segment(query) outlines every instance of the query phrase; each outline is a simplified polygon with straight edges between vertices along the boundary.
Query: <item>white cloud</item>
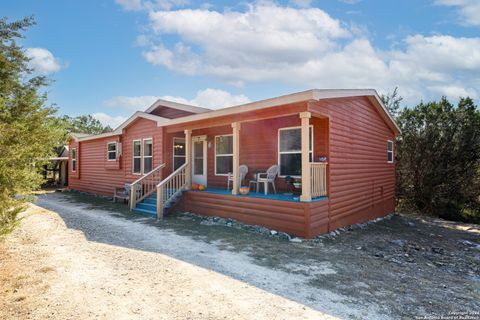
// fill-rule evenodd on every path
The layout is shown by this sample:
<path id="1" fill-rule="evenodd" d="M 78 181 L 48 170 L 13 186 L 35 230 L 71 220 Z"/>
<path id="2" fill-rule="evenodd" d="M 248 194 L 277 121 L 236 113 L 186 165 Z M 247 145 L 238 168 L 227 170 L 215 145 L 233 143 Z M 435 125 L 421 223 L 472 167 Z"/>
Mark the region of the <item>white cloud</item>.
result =
<path id="1" fill-rule="evenodd" d="M 250 99 L 244 95 L 233 95 L 227 91 L 216 89 L 208 88 L 203 90 L 199 90 L 193 99 L 189 99 L 177 96 L 138 96 L 134 97 L 120 96 L 115 97 L 108 100 L 104 101 L 104 105 L 108 107 L 118 107 L 134 111 L 146 109 L 158 99 L 166 100 L 180 103 L 209 108 L 217 109 L 242 104 L 250 102 Z"/>
<path id="2" fill-rule="evenodd" d="M 58 72 L 62 67 L 58 59 L 54 57 L 54 56 L 49 50 L 42 48 L 26 48 L 25 55 L 30 59 L 27 65 L 37 73 L 45 75 L 48 74 Z"/>
<path id="3" fill-rule="evenodd" d="M 154 103 L 159 97 L 155 96 L 137 96 L 133 97 L 123 96 L 118 96 L 107 100 L 102 103 L 108 107 L 118 107 L 134 111 L 143 110 L 147 109 L 150 105 Z"/>
<path id="4" fill-rule="evenodd" d="M 169 96 L 165 96 L 159 97 L 162 99 L 187 104 L 209 108 L 213 109 L 217 109 L 243 104 L 250 102 L 250 99 L 246 96 L 242 94 L 240 95 L 233 95 L 227 91 L 216 89 L 207 88 L 207 89 L 198 91 L 195 98 L 189 100 L 182 97 Z"/>
<path id="5" fill-rule="evenodd" d="M 453 7 L 457 8 L 460 19 L 460 24 L 470 26 L 480 26 L 480 1 L 476 0 L 437 0 L 433 2 L 438 5 Z"/>
<path id="6" fill-rule="evenodd" d="M 386 93 L 397 85 L 406 102 L 416 102 L 421 99 L 436 98 L 440 93 L 455 98 L 455 94 L 466 93 L 475 98 L 480 96 L 480 79 L 480 37 L 462 38 L 443 35 L 430 36 L 414 35 L 404 38 L 396 49 L 382 50 L 375 47 L 364 32 L 357 26 L 345 24 L 317 8 L 298 8 L 284 7 L 271 2 L 260 2 L 246 6 L 246 11 L 215 11 L 204 9 L 188 9 L 169 11 L 150 11 L 151 29 L 150 39 L 155 42 L 144 53 L 145 60 L 181 74 L 214 76 L 230 83 L 239 84 L 246 82 L 275 81 L 304 86 L 322 88 L 359 88 L 372 87 Z M 163 41 L 163 36 L 178 37 L 177 43 L 167 46 Z"/>
<path id="7" fill-rule="evenodd" d="M 108 125 L 114 129 L 124 122 L 128 118 L 121 116 L 112 116 L 105 113 L 94 113 L 92 116 L 98 120 L 104 125 Z"/>

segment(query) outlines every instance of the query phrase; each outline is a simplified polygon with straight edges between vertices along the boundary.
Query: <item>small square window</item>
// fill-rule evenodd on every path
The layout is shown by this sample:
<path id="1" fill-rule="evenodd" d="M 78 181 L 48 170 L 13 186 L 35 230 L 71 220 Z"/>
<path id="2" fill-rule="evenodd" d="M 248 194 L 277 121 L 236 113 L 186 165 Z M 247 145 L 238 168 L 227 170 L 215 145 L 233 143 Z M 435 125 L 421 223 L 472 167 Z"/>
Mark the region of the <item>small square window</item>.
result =
<path id="1" fill-rule="evenodd" d="M 117 156 L 117 144 L 116 142 L 112 142 L 107 144 L 107 158 L 109 161 L 113 161 L 116 160 Z"/>

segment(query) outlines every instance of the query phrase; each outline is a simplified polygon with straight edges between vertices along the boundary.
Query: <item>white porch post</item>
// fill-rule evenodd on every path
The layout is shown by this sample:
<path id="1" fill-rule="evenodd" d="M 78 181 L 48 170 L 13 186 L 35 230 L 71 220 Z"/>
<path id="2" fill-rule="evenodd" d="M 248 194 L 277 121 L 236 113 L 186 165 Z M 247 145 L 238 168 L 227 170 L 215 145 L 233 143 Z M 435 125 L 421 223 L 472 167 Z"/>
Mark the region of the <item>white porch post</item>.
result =
<path id="1" fill-rule="evenodd" d="M 189 190 L 191 189 L 192 179 L 191 173 L 192 163 L 192 141 L 191 134 L 192 136 L 192 131 L 188 129 L 184 130 L 185 136 L 185 162 L 187 163 L 186 172 L 186 189 Z"/>
<path id="2" fill-rule="evenodd" d="M 302 169 L 302 193 L 300 197 L 300 201 L 311 201 L 311 175 L 309 153 L 309 129 L 311 114 L 310 112 L 300 112 L 301 124 L 301 141 Z"/>
<path id="3" fill-rule="evenodd" d="M 239 183 L 240 185 L 239 176 L 239 156 L 240 124 L 239 122 L 235 122 L 231 124 L 233 131 L 233 168 L 232 172 L 233 176 L 233 181 L 232 194 L 236 196 L 239 192 Z"/>

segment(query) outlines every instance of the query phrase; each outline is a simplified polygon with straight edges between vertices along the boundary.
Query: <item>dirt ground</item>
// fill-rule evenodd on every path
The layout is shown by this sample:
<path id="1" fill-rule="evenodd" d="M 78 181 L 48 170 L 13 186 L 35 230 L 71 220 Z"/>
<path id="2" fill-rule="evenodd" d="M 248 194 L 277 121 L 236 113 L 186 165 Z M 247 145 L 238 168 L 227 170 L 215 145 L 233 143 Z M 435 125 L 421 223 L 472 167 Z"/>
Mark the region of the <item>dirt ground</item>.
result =
<path id="1" fill-rule="evenodd" d="M 42 196 L 26 211 L 19 227 L 0 246 L 0 319 L 335 319 L 405 319 L 466 314 L 472 319 L 480 319 L 480 227 L 403 215 L 395 215 L 377 222 L 358 226 L 313 240 L 297 242 L 279 234 L 259 232 L 257 228 L 222 219 L 205 218 L 186 213 L 168 216 L 162 224 L 149 218 L 130 214 L 125 205 L 112 203 L 104 199 L 72 193 L 51 193 Z"/>

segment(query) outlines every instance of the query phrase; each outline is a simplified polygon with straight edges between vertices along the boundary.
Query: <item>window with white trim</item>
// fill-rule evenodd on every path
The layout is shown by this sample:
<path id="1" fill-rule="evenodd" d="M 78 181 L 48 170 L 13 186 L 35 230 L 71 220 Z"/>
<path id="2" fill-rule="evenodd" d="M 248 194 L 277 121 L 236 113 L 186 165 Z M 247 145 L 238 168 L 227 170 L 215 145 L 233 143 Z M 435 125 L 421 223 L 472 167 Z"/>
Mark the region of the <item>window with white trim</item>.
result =
<path id="1" fill-rule="evenodd" d="M 294 127 L 290 128 L 280 128 L 278 134 L 278 161 L 280 168 L 280 176 L 301 176 L 302 159 L 301 150 L 301 127 Z M 313 159 L 313 126 L 309 126 L 309 157 L 311 163 Z"/>
<path id="2" fill-rule="evenodd" d="M 153 144 L 152 139 L 144 139 L 143 142 L 143 173 L 146 174 L 153 170 Z"/>
<path id="3" fill-rule="evenodd" d="M 185 139 L 183 138 L 174 137 L 173 140 L 173 168 L 174 172 L 176 170 L 184 164 L 186 160 L 186 156 L 185 149 L 186 148 L 185 143 Z"/>
<path id="4" fill-rule="evenodd" d="M 389 163 L 393 163 L 394 161 L 393 141 L 389 140 L 387 140 L 387 162 Z"/>
<path id="5" fill-rule="evenodd" d="M 72 148 L 71 154 L 72 168 L 72 172 L 76 172 L 77 166 L 77 152 L 76 148 Z"/>
<path id="6" fill-rule="evenodd" d="M 141 174 L 141 140 L 133 140 L 133 144 L 132 149 L 133 147 L 132 157 L 133 155 L 132 164 L 132 172 L 135 174 Z"/>
<path id="7" fill-rule="evenodd" d="M 233 171 L 233 135 L 221 135 L 215 137 L 215 175 L 227 175 Z"/>
<path id="8" fill-rule="evenodd" d="M 115 161 L 117 158 L 117 142 L 110 142 L 108 143 L 107 144 L 107 160 L 110 161 Z"/>

